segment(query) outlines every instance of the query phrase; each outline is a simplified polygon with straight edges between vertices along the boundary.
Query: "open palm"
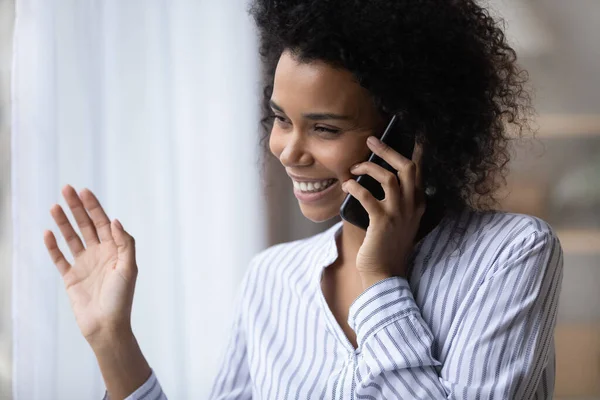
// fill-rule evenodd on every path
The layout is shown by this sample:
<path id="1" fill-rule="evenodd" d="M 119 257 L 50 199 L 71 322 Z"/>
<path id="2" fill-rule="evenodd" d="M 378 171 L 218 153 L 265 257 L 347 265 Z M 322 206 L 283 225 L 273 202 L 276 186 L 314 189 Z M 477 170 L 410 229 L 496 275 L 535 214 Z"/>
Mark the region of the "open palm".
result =
<path id="1" fill-rule="evenodd" d="M 54 234 L 50 231 L 44 231 L 44 242 L 54 263 L 61 275 L 79 327 L 88 342 L 116 331 L 130 329 L 131 310 L 137 274 L 137 266 L 135 260 L 135 245 L 133 237 L 124 231 L 120 223 L 116 219 L 112 224 L 93 193 L 85 188 L 79 196 L 69 184 L 61 190 L 83 237 L 83 242 L 74 229 L 61 207 L 57 204 L 50 209 L 51 214 L 65 239 L 74 259 L 72 266 L 58 247 Z"/>

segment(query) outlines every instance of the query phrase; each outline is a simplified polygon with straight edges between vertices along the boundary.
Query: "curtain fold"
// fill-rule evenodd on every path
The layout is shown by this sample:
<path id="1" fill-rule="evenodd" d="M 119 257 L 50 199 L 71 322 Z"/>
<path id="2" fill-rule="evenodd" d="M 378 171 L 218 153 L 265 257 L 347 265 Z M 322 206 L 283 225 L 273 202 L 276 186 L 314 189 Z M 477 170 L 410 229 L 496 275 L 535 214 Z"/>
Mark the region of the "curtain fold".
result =
<path id="1" fill-rule="evenodd" d="M 67 208 L 59 190 L 69 182 L 79 191 L 86 186 L 96 193 L 111 219 L 118 217 L 136 239 L 139 270 L 132 320 L 134 331 L 146 356 L 171 398 L 206 398 L 226 340 L 237 289 L 250 257 L 266 245 L 266 216 L 260 183 L 258 133 L 260 78 L 254 30 L 244 2 L 229 0 L 214 2 L 170 1 L 117 1 L 17 0 L 13 49 L 12 114 L 13 314 L 13 395 L 15 400 L 101 398 L 104 388 L 95 359 L 77 327 L 60 277 L 49 259 L 41 237 L 45 228 L 57 232 L 48 210 L 56 202 Z M 69 253 L 63 239 L 57 235 L 62 250 Z"/>

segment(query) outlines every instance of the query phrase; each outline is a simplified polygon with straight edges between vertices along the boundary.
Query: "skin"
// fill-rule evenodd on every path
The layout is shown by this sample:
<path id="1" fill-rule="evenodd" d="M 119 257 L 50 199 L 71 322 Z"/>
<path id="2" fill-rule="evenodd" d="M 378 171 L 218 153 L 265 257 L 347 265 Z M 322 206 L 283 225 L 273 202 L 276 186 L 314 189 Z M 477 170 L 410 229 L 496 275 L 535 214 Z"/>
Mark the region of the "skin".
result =
<path id="1" fill-rule="evenodd" d="M 420 171 L 421 147 L 417 145 L 410 161 L 373 137 L 383 130 L 386 122 L 378 113 L 368 92 L 357 83 L 349 71 L 331 66 L 321 61 L 301 62 L 288 50 L 281 55 L 276 69 L 271 104 L 275 119 L 269 142 L 270 152 L 278 158 L 288 174 L 313 179 L 337 179 L 327 196 L 313 202 L 298 201 L 301 211 L 311 221 L 320 222 L 336 217 L 347 192 L 357 198 L 368 212 L 371 221 L 367 232 L 343 220 L 342 232 L 338 240 L 338 259 L 324 270 L 321 287 L 332 312 L 353 346 L 357 347 L 355 334 L 347 323 L 348 307 L 365 289 L 382 280 L 394 276 L 406 277 L 406 259 L 412 248 L 413 243 L 425 233 L 419 226 L 425 210 L 425 199 L 421 183 Z M 359 174 L 368 174 L 382 183 L 386 198 L 379 201 L 353 179 Z M 380 156 L 399 172 L 394 174 L 373 163 L 364 162 L 372 151 Z"/>
<path id="2" fill-rule="evenodd" d="M 390 260 L 375 258 L 374 254 L 359 253 L 361 249 L 366 250 L 379 247 L 367 240 L 377 232 L 385 229 L 382 225 L 393 222 L 408 222 L 394 230 L 410 230 L 410 244 L 416 239 L 415 219 L 417 229 L 424 210 L 424 197 L 420 181 L 419 161 L 408 160 L 384 144 L 368 145 L 367 138 L 381 131 L 387 122 L 377 112 L 367 91 L 356 82 L 349 71 L 333 67 L 321 61 L 302 63 L 288 50 L 281 55 L 275 74 L 274 86 L 271 102 L 275 119 L 269 142 L 270 152 L 278 158 L 288 174 L 317 179 L 336 178 L 337 182 L 326 197 L 317 202 L 298 202 L 304 216 L 315 222 L 322 222 L 337 216 L 342 202 L 347 194 L 342 187 L 343 182 L 348 185 L 347 190 L 357 198 L 369 213 L 372 222 L 367 232 L 343 220 L 340 249 L 347 268 L 358 268 L 363 275 L 387 275 L 391 272 L 390 265 L 372 265 L 373 261 L 389 264 Z M 386 199 L 379 201 L 363 190 L 353 178 L 366 172 L 382 183 L 386 192 Z M 372 151 L 381 156 L 399 171 L 398 176 L 370 162 L 364 162 Z M 328 118 L 316 120 L 310 117 L 315 114 L 342 115 L 344 119 Z M 417 144 L 413 158 L 420 158 L 421 148 Z M 406 214 L 405 221 L 395 215 L 402 211 Z M 404 234 L 392 239 L 395 245 Z M 351 171 L 351 167 L 360 163 L 359 169 Z M 394 256 L 407 255 L 394 252 Z M 392 268 L 397 272 L 404 272 L 396 268 Z"/>
<path id="3" fill-rule="evenodd" d="M 338 180 L 335 184 L 334 192 L 319 204 L 306 204 L 299 201 L 300 209 L 305 217 L 315 222 L 326 221 L 338 215 L 340 206 L 347 194 L 341 189 L 341 183 L 355 176 L 349 170 L 351 166 L 366 159 L 371 151 L 366 144 L 367 137 L 373 134 L 375 128 L 384 126 L 385 122 L 377 113 L 366 90 L 355 82 L 351 73 L 345 70 L 335 69 L 323 62 L 299 63 L 290 52 L 283 52 L 275 73 L 272 99 L 272 108 L 276 117 L 269 141 L 269 148 L 273 155 L 278 158 L 288 174 L 320 179 L 334 178 Z M 361 229 L 344 222 L 342 250 L 346 260 L 355 259 L 358 249 L 364 240 L 365 232 Z M 333 119 L 313 120 L 305 117 L 311 113 L 333 114 L 348 117 L 348 119 Z M 277 105 L 279 109 L 273 108 L 273 103 Z M 327 130 L 338 131 L 334 133 Z"/>

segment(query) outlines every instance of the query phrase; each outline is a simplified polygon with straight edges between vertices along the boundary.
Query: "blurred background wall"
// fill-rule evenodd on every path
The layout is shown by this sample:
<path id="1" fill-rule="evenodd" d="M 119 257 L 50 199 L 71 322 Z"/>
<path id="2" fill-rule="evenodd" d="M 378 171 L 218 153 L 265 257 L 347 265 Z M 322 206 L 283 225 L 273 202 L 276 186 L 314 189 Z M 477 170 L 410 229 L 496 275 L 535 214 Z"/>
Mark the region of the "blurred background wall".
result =
<path id="1" fill-rule="evenodd" d="M 14 23 L 14 0 L 0 0 L 0 399 L 10 399 L 12 370 L 11 297 L 11 249 L 12 245 L 11 236 L 10 211 L 10 161 L 10 84 L 12 31 Z"/>
<path id="2" fill-rule="evenodd" d="M 529 70 L 539 116 L 535 124 L 539 128 L 536 141 L 514 142 L 514 155 L 507 187 L 503 194 L 501 207 L 505 210 L 536 215 L 548 221 L 557 231 L 565 252 L 565 270 L 556 336 L 557 358 L 556 399 L 600 399 L 600 260 L 600 80 L 597 75 L 600 70 L 600 4 L 597 0 L 491 0 L 485 3 L 507 20 L 507 34 L 517 50 L 521 64 Z M 10 304 L 10 236 L 9 195 L 10 191 L 8 111 L 11 32 L 13 17 L 11 0 L 0 0 L 0 146 L 2 165 L 0 173 L 1 208 L 0 253 L 0 399 L 8 398 L 11 371 Z M 288 178 L 277 161 L 269 157 L 264 181 L 266 210 L 261 216 L 267 226 L 261 247 L 310 235 L 324 229 L 337 221 L 315 224 L 305 219 L 300 212 Z M 238 133 L 253 135 L 252 140 L 259 140 L 251 125 Z M 233 293 L 237 277 L 228 276 L 229 293 Z M 139 300 L 138 315 L 152 311 Z M 186 35 L 199 30 L 182 29 L 173 31 L 175 35 Z M 189 28 L 193 19 L 201 16 L 192 14 L 182 25 Z M 152 357 L 159 364 L 163 355 L 157 351 Z M 138 318 L 140 330 L 144 330 L 144 318 Z M 231 3 L 231 7 L 243 8 L 241 3 Z M 129 93 L 135 101 L 141 93 Z M 195 121 L 199 132 L 203 123 Z M 175 382 L 167 378 L 167 387 Z M 215 281 L 222 279 L 216 271 Z M 225 309 L 225 318 L 231 317 Z"/>

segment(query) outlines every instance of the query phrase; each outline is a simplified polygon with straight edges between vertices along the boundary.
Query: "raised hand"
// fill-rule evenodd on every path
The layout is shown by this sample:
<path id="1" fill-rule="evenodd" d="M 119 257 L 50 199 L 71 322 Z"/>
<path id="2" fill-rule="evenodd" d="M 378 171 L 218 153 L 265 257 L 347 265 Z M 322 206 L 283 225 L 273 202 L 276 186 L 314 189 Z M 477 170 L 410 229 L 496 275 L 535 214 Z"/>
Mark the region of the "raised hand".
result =
<path id="1" fill-rule="evenodd" d="M 73 265 L 69 263 L 58 246 L 54 234 L 48 230 L 44 231 L 44 242 L 54 263 L 62 277 L 79 328 L 90 345 L 103 341 L 115 336 L 126 335 L 131 332 L 131 311 L 137 273 L 137 267 L 135 257 L 135 243 L 133 237 L 125 231 L 118 220 L 110 221 L 94 194 L 86 188 L 78 194 L 69 184 L 63 188 L 62 193 L 74 217 L 83 237 L 83 241 L 74 229 L 60 205 L 56 204 L 50 208 L 51 214 L 65 239 L 74 259 Z"/>

